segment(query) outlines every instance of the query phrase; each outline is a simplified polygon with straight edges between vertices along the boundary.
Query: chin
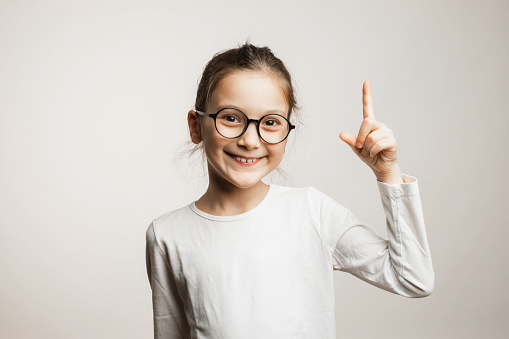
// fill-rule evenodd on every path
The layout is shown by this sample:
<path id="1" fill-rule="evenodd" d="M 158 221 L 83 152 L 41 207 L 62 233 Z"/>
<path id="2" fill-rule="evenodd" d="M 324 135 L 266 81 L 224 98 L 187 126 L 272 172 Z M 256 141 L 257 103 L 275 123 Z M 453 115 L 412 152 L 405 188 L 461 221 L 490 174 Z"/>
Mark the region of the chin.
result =
<path id="1" fill-rule="evenodd" d="M 257 179 L 253 180 L 253 178 L 236 178 L 238 179 L 229 180 L 231 184 L 239 188 L 243 189 L 247 189 L 252 187 L 258 184 L 261 180 L 262 179 Z"/>
<path id="2" fill-rule="evenodd" d="M 244 182 L 244 181 L 242 182 L 232 182 L 233 185 L 241 189 L 247 189 L 252 187 L 256 185 L 259 181 L 255 182 L 248 181 Z"/>

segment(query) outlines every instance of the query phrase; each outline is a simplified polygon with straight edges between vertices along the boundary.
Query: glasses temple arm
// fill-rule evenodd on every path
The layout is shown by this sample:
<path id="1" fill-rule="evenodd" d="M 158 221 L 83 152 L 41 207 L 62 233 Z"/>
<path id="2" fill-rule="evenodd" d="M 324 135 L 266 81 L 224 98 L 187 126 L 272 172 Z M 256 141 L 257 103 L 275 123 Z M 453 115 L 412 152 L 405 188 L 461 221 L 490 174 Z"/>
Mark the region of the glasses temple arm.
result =
<path id="1" fill-rule="evenodd" d="M 212 117 L 216 114 L 210 114 L 197 110 L 195 110 L 193 111 L 200 115 L 205 116 Z"/>

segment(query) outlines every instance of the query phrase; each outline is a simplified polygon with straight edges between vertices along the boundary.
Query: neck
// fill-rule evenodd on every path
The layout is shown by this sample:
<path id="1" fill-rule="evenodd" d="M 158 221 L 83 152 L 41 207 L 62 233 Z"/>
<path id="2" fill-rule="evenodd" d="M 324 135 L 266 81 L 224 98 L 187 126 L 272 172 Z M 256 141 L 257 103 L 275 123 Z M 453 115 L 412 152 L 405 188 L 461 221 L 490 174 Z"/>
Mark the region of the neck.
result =
<path id="1" fill-rule="evenodd" d="M 196 207 L 202 211 L 209 214 L 220 216 L 238 215 L 247 212 L 255 207 L 262 202 L 266 195 L 269 187 L 261 181 L 250 187 L 246 188 L 240 188 L 227 181 L 214 178 L 209 173 L 209 185 L 207 190 L 203 196 L 196 202 Z"/>

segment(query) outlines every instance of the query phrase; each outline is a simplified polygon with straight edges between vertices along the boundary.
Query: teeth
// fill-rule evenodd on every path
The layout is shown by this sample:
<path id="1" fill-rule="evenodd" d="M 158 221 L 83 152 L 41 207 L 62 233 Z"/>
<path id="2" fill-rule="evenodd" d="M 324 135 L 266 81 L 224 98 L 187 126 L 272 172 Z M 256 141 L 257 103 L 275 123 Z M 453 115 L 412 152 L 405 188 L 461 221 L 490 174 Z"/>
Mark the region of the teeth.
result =
<path id="1" fill-rule="evenodd" d="M 235 157 L 236 160 L 243 163 L 250 163 L 255 162 L 259 159 L 249 159 L 243 158 L 236 156 L 238 157 Z"/>

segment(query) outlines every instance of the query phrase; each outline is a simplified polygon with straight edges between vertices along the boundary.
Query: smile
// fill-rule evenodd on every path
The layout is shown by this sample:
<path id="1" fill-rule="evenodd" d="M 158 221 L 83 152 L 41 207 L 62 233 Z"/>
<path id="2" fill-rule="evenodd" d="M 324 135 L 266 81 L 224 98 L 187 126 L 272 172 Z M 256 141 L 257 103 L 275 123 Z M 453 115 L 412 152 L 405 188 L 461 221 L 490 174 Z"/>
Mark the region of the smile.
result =
<path id="1" fill-rule="evenodd" d="M 238 163 L 244 165 L 251 165 L 255 164 L 265 157 L 255 158 L 246 158 L 227 153 L 228 155 Z"/>

